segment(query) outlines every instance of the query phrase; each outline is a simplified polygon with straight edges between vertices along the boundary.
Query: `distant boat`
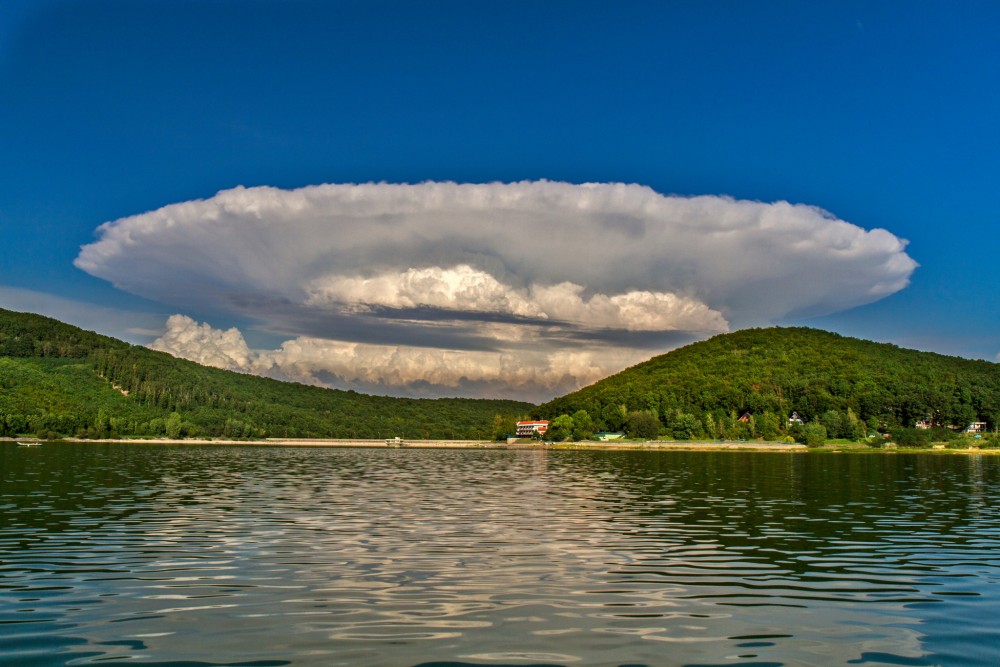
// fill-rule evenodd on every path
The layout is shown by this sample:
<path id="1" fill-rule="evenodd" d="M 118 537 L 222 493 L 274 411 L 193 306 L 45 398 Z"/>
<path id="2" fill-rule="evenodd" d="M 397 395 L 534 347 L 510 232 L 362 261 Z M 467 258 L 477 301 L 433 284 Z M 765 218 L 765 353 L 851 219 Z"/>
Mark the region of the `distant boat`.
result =
<path id="1" fill-rule="evenodd" d="M 36 447 L 41 446 L 42 443 L 38 442 L 22 442 L 20 441 L 16 444 L 20 447 Z"/>

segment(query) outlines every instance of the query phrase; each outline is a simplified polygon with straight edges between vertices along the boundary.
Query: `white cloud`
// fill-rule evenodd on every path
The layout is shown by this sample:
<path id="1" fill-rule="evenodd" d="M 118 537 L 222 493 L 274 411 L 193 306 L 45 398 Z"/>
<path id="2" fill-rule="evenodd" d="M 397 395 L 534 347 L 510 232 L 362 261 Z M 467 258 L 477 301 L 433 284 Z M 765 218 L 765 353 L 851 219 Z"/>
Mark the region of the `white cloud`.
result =
<path id="1" fill-rule="evenodd" d="M 570 282 L 553 285 L 533 285 L 522 290 L 503 284 L 491 275 L 465 264 L 450 268 L 433 267 L 379 275 L 369 278 L 329 275 L 313 281 L 308 288 L 307 305 L 320 307 L 341 304 L 349 310 L 362 310 L 377 306 L 397 309 L 431 307 L 446 311 L 505 314 L 519 317 L 558 320 L 589 326 L 636 331 L 668 331 L 680 329 L 706 331 L 726 331 L 729 325 L 721 314 L 694 300 L 663 292 L 633 291 L 610 296 L 599 294 L 583 299 L 584 286 Z"/>
<path id="2" fill-rule="evenodd" d="M 524 348 L 495 352 L 424 348 L 400 345 L 380 345 L 297 337 L 272 350 L 250 350 L 241 333 L 235 328 L 222 331 L 183 315 L 174 315 L 167 319 L 167 332 L 151 344 L 151 348 L 211 366 L 310 384 L 347 388 L 360 386 L 373 392 L 415 395 L 478 395 L 539 401 L 590 383 L 644 359 L 647 355 L 632 349 L 604 346 L 545 352 L 537 349 Z M 513 339 L 505 333 L 500 325 L 499 337 Z"/>
<path id="3" fill-rule="evenodd" d="M 903 288 L 916 265 L 904 252 L 905 243 L 885 230 L 864 230 L 813 207 L 780 202 L 769 204 L 710 196 L 684 198 L 661 195 L 644 186 L 619 184 L 571 184 L 541 181 L 506 184 L 457 184 L 453 183 L 324 185 L 289 191 L 268 187 L 222 191 L 212 198 L 178 204 L 101 225 L 98 241 L 82 248 L 76 266 L 128 291 L 178 306 L 227 306 L 226 301 L 264 295 L 304 304 L 330 275 L 362 282 L 392 273 L 408 274 L 410 295 L 422 289 L 432 305 L 443 280 L 460 278 L 459 266 L 494 278 L 496 285 L 481 285 L 488 293 L 468 295 L 475 301 L 504 299 L 503 289 L 568 282 L 584 286 L 586 292 L 610 295 L 641 291 L 680 295 L 720 312 L 735 325 L 768 322 L 797 311 L 830 312 L 873 301 Z"/>
<path id="4" fill-rule="evenodd" d="M 306 287 L 309 294 L 306 303 L 312 306 L 344 304 L 351 306 L 381 306 L 391 308 L 407 308 L 432 307 L 450 311 L 464 311 L 488 313 L 501 313 L 529 317 L 545 317 L 544 313 L 521 294 L 500 282 L 489 274 L 465 264 L 451 267 L 410 268 L 401 272 L 387 273 L 367 278 L 357 276 L 327 275 L 313 281 Z"/>
<path id="5" fill-rule="evenodd" d="M 212 328 L 208 323 L 199 325 L 192 318 L 178 314 L 169 317 L 166 323 L 166 332 L 148 346 L 152 349 L 165 352 L 205 365 L 232 370 L 248 372 L 253 371 L 253 360 L 258 355 L 252 354 L 241 333 L 235 327 L 224 331 Z"/>
<path id="6" fill-rule="evenodd" d="M 531 289 L 532 298 L 548 317 L 575 323 L 610 329 L 623 329 L 629 331 L 669 331 L 680 330 L 710 332 L 728 331 L 728 324 L 722 314 L 695 300 L 670 293 L 632 290 L 622 294 L 611 295 L 597 294 L 585 299 L 581 296 L 585 288 L 570 281 L 551 286 L 536 286 Z"/>
<path id="7" fill-rule="evenodd" d="M 698 337 L 730 329 L 779 322 L 784 318 L 826 314 L 875 301 L 904 288 L 917 264 L 905 253 L 906 242 L 882 229 L 866 230 L 811 206 L 734 200 L 718 196 L 666 197 L 644 186 L 620 184 L 573 184 L 542 181 L 514 183 L 333 184 L 287 191 L 269 187 L 235 188 L 206 199 L 177 204 L 101 225 L 96 242 L 82 248 L 75 265 L 130 292 L 188 311 L 213 312 L 249 319 L 304 346 L 294 353 L 318 367 L 322 354 L 383 370 L 356 381 L 401 382 L 412 367 L 434 374 L 434 363 L 460 367 L 453 354 L 519 355 L 526 344 L 549 357 L 604 346 L 625 349 L 658 344 L 654 336 L 671 332 Z M 200 340 L 208 358 L 219 352 L 217 340 L 204 332 L 185 343 L 185 350 Z M 408 352 L 382 357 L 371 346 Z M 498 324 L 510 325 L 503 338 L 495 338 Z M 487 368 L 486 357 L 477 357 L 476 368 Z M 339 365 L 338 378 L 351 374 Z"/>

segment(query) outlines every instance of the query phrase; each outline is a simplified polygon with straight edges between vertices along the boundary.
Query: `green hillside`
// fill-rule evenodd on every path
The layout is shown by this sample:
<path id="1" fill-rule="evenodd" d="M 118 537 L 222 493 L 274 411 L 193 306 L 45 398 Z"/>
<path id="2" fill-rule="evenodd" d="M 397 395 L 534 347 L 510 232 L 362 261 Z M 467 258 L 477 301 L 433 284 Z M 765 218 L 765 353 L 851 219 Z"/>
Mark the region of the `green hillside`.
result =
<path id="1" fill-rule="evenodd" d="M 495 422 L 509 423 L 512 418 L 529 412 L 531 404 L 514 401 L 469 399 L 409 399 L 373 396 L 284 382 L 207 367 L 74 327 L 50 318 L 0 309 L 0 437 L 35 434 L 95 437 L 143 435 L 164 436 L 291 437 L 372 438 L 396 436 L 419 439 L 458 438 L 492 438 Z"/>
<path id="2" fill-rule="evenodd" d="M 973 421 L 988 422 L 991 430 L 1000 422 L 1000 365 L 905 349 L 806 328 L 773 328 L 745 330 L 719 336 L 666 353 L 580 390 L 537 407 L 533 415 L 549 419 L 583 410 L 595 421 L 594 429 L 620 430 L 654 415 L 662 432 L 712 437 L 783 436 L 789 428 L 788 419 L 794 410 L 806 422 L 822 422 L 831 437 L 855 437 L 867 429 L 913 427 L 918 420 L 928 419 L 940 426 L 963 427 Z M 749 412 L 753 419 L 738 423 L 737 418 Z"/>

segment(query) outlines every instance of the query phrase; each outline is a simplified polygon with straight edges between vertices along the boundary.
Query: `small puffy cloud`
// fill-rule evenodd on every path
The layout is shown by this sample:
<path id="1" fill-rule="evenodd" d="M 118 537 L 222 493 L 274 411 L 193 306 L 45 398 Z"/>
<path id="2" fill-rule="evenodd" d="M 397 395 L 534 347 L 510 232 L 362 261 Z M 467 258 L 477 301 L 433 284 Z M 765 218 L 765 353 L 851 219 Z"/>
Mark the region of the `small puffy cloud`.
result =
<path id="1" fill-rule="evenodd" d="M 95 242 L 82 248 L 75 265 L 125 290 L 179 309 L 254 320 L 261 329 L 287 337 L 289 349 L 273 367 L 321 377 L 353 378 L 346 364 L 358 364 L 356 383 L 415 386 L 417 368 L 441 387 L 451 387 L 434 365 L 459 369 L 458 353 L 475 360 L 456 381 L 465 388 L 495 377 L 482 369 L 536 368 L 577 354 L 592 355 L 603 346 L 648 357 L 679 337 L 697 338 L 731 329 L 779 322 L 784 318 L 822 315 L 875 301 L 904 288 L 917 264 L 905 253 L 906 242 L 882 229 L 867 230 L 806 205 L 741 201 L 719 196 L 668 197 L 641 185 L 540 182 L 511 183 L 330 184 L 287 191 L 271 187 L 239 188 L 103 224 Z M 195 355 L 194 346 L 205 346 L 205 357 L 223 361 L 217 331 L 186 332 L 192 338 L 159 343 Z M 546 357 L 519 362 L 530 352 Z"/>
<path id="2" fill-rule="evenodd" d="M 248 372 L 252 370 L 252 354 L 241 333 L 235 327 L 224 331 L 216 329 L 207 324 L 198 324 L 192 318 L 178 314 L 169 317 L 166 323 L 166 332 L 148 346 L 152 349 L 161 351 L 205 365 L 232 370 Z"/>

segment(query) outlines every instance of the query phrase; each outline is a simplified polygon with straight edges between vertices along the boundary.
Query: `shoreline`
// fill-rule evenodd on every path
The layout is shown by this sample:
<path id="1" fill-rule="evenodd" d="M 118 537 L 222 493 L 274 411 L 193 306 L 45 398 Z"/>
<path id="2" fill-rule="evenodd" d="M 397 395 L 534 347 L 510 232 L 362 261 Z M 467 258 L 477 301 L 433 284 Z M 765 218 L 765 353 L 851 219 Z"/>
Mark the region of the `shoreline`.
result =
<path id="1" fill-rule="evenodd" d="M 120 438 L 88 439 L 71 437 L 48 441 L 34 437 L 0 437 L 0 443 L 34 442 L 113 444 L 139 444 L 177 446 L 211 445 L 216 446 L 289 447 L 392 449 L 454 449 L 600 451 L 730 451 L 833 454 L 848 453 L 883 454 L 917 453 L 934 454 L 975 454 L 1000 455 L 1000 449 L 960 448 L 903 448 L 881 449 L 862 446 L 842 445 L 835 444 L 812 448 L 796 443 L 701 441 L 680 442 L 672 441 L 622 442 L 568 442 L 548 444 L 536 443 L 510 443 L 480 440 L 410 440 L 362 439 L 280 438 L 251 440 L 180 438 Z"/>
<path id="2" fill-rule="evenodd" d="M 180 438 L 116 438 L 90 439 L 70 437 L 51 441 L 63 443 L 138 444 L 163 445 L 205 445 L 351 448 L 404 449 L 506 449 L 559 450 L 685 450 L 699 451 L 716 450 L 783 451 L 806 451 L 807 447 L 801 444 L 750 442 L 685 442 L 663 441 L 629 442 L 570 442 L 547 444 L 533 442 L 527 443 L 478 440 L 402 440 L 372 439 L 272 438 L 252 440 Z M 44 442 L 44 440 L 33 437 L 1 437 L 0 442 Z"/>

